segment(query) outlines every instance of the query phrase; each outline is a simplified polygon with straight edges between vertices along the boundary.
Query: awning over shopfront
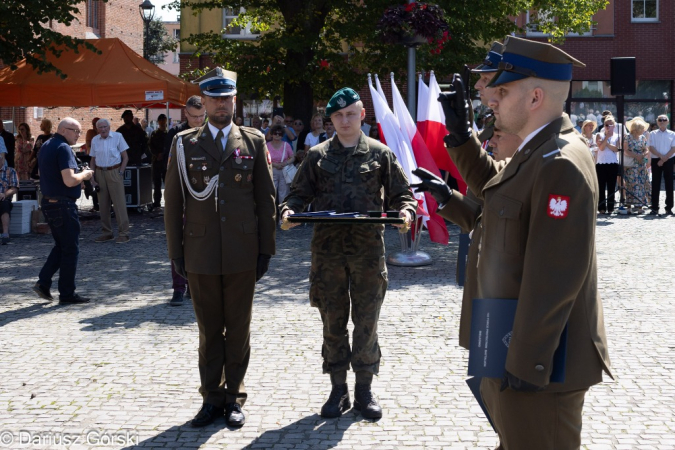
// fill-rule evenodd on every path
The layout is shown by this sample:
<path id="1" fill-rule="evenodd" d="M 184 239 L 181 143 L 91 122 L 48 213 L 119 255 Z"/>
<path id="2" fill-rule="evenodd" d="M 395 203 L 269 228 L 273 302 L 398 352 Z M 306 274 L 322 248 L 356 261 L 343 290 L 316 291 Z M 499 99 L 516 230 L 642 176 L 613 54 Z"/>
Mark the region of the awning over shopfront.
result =
<path id="1" fill-rule="evenodd" d="M 198 86 L 181 80 L 141 57 L 117 38 L 86 40 L 100 50 L 101 55 L 80 47 L 77 53 L 71 49 L 65 49 L 58 58 L 49 52 L 48 60 L 60 68 L 68 77 L 64 80 L 53 73 L 40 74 L 24 60 L 19 62 L 16 71 L 6 67 L 0 70 L 0 106 L 15 107 L 28 106 L 51 107 L 100 107 L 129 108 L 166 107 L 167 101 L 170 107 L 183 107 L 190 96 L 200 94 Z"/>

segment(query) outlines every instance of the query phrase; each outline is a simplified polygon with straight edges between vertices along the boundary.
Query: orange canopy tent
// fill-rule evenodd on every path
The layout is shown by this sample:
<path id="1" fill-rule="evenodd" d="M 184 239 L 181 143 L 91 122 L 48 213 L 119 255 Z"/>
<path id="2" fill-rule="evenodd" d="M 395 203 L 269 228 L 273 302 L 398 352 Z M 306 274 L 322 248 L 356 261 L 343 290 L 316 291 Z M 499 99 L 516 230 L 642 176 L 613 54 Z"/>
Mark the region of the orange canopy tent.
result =
<path id="1" fill-rule="evenodd" d="M 18 63 L 16 71 L 6 67 L 0 70 L 0 106 L 17 107 L 26 106 L 57 107 L 61 106 L 78 107 L 148 108 L 154 107 L 183 107 L 190 96 L 200 94 L 198 86 L 184 81 L 163 70 L 140 56 L 117 38 L 87 40 L 102 52 L 97 54 L 80 46 L 78 53 L 71 49 L 65 49 L 58 58 L 49 52 L 47 59 L 68 75 L 65 81 L 52 72 L 40 74 L 24 60 Z"/>

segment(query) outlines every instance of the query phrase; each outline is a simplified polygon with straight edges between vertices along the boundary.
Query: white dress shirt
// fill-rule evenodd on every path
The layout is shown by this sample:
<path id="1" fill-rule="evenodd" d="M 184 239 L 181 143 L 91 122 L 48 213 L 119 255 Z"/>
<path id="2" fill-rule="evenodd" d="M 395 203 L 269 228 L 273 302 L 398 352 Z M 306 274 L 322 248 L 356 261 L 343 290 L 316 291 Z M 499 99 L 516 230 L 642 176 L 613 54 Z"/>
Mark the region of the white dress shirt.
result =
<path id="1" fill-rule="evenodd" d="M 103 139 L 100 134 L 93 138 L 91 144 L 90 156 L 96 158 L 96 166 L 107 168 L 121 163 L 121 153 L 125 151 L 129 148 L 121 133 L 110 131 L 108 137 Z"/>
<path id="2" fill-rule="evenodd" d="M 232 123 L 229 124 L 229 125 L 222 129 L 223 135 L 223 137 L 221 141 L 223 150 L 226 148 L 226 144 L 232 127 Z M 207 122 L 208 127 L 212 135 L 214 141 L 215 143 L 216 137 L 217 135 L 220 130 L 209 122 Z"/>
<path id="3" fill-rule="evenodd" d="M 649 138 L 649 145 L 654 147 L 654 148 L 660 155 L 664 156 L 670 151 L 672 147 L 675 147 L 675 133 L 671 130 L 667 130 L 663 131 L 659 130 L 650 131 Z M 652 153 L 651 157 L 654 158 L 655 157 Z M 675 153 L 672 157 L 671 158 L 675 157 Z"/>

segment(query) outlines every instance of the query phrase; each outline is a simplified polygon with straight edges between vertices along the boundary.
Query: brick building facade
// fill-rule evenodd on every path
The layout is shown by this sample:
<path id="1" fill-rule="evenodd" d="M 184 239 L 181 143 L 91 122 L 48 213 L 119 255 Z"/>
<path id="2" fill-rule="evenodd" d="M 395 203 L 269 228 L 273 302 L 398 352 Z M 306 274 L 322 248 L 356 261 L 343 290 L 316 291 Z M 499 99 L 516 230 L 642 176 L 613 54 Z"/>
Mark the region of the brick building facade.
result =
<path id="1" fill-rule="evenodd" d="M 79 13 L 69 27 L 57 22 L 48 24 L 52 29 L 66 35 L 84 39 L 109 38 L 117 37 L 121 40 L 138 54 L 142 54 L 143 46 L 143 22 L 140 16 L 138 6 L 139 0 L 110 0 L 106 2 L 99 0 L 86 0 L 78 5 Z M 16 128 L 19 123 L 26 122 L 30 126 L 33 137 L 41 134 L 39 127 L 42 118 L 50 119 L 54 125 L 53 132 L 55 132 L 58 122 L 65 117 L 73 117 L 81 123 L 83 130 L 90 128 L 94 117 L 105 118 L 111 121 L 114 130 L 122 124 L 121 115 L 122 111 L 109 108 L 83 108 L 62 107 L 49 109 L 26 105 L 26 108 L 14 108 L 14 123 Z M 0 114 L 2 120 L 11 120 L 13 108 L 1 107 Z M 84 142 L 84 130 L 79 142 Z M 144 115 L 140 112 L 135 115 L 140 118 Z"/>
<path id="2" fill-rule="evenodd" d="M 607 8 L 593 16 L 598 25 L 585 35 L 568 37 L 561 48 L 586 64 L 586 68 L 574 68 L 570 97 L 566 105 L 568 113 L 579 117 L 588 115 L 591 110 L 596 115 L 606 109 L 613 112 L 620 123 L 639 114 L 652 124 L 660 113 L 672 116 L 675 75 L 675 55 L 670 44 L 675 38 L 675 2 L 668 0 L 610 0 Z M 623 98 L 611 95 L 610 59 L 615 57 L 635 57 L 637 89 L 636 95 L 627 95 Z M 544 39 L 541 33 L 528 32 L 525 38 Z M 525 26 L 528 15 L 523 15 L 517 19 L 520 26 Z"/>

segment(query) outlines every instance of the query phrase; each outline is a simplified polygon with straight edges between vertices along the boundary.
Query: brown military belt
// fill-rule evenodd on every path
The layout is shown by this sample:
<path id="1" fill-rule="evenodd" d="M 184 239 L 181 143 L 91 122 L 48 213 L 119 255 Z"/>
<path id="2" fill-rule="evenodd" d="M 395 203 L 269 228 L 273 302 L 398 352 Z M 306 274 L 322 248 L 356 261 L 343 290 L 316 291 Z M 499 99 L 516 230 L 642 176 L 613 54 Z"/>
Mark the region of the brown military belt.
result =
<path id="1" fill-rule="evenodd" d="M 99 170 L 106 171 L 116 169 L 120 167 L 121 167 L 121 163 L 115 165 L 110 167 L 106 167 L 96 166 L 96 169 L 101 169 Z"/>

